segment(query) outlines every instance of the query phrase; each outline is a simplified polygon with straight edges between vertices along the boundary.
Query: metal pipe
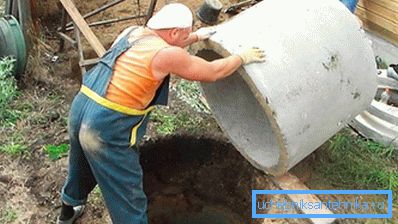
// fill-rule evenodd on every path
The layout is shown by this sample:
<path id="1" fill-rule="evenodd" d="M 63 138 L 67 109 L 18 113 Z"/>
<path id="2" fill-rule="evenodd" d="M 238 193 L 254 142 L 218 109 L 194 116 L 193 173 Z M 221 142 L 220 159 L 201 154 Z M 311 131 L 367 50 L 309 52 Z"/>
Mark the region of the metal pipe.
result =
<path id="1" fill-rule="evenodd" d="M 144 17 L 146 16 L 142 15 L 140 16 L 132 16 L 123 18 L 113 19 L 106 20 L 100 21 L 95 22 L 88 24 L 90 28 L 91 27 L 103 25 L 119 22 L 128 20 L 140 18 Z M 70 31 L 74 29 L 74 27 L 70 27 L 66 28 L 66 31 Z"/>
<path id="2" fill-rule="evenodd" d="M 62 37 L 64 37 L 65 38 L 61 38 L 60 41 L 59 52 L 62 52 L 64 48 L 64 43 L 65 43 L 64 39 L 66 39 L 70 37 L 64 34 L 66 29 L 67 18 L 67 14 L 65 9 L 62 9 L 62 15 L 61 28 L 61 32 L 60 32 L 57 33 Z M 61 33 L 63 34 L 61 35 L 60 33 Z M 71 40 L 73 40 L 72 38 Z M 68 41 L 70 41 L 69 39 Z M 64 35 L 66 36 L 63 36 Z"/>
<path id="3" fill-rule="evenodd" d="M 88 13 L 83 16 L 84 19 L 87 19 L 105 10 L 122 2 L 126 0 L 116 0 L 114 1 L 109 3 L 102 6 L 101 7 L 94 10 Z M 71 27 L 73 24 L 73 22 L 70 22 L 66 24 L 66 27 Z M 57 31 L 61 31 L 61 27 L 57 29 L 59 30 Z"/>
<path id="4" fill-rule="evenodd" d="M 146 25 L 148 21 L 152 16 L 157 3 L 157 0 L 151 0 L 151 2 L 149 8 L 147 12 L 146 19 L 144 25 Z"/>
<path id="5" fill-rule="evenodd" d="M 77 42 L 75 40 L 64 33 L 62 32 L 58 32 L 58 34 L 61 40 L 61 43 L 65 41 L 65 40 L 69 42 L 73 47 L 76 47 L 77 46 Z M 61 52 L 61 49 L 60 50 Z"/>

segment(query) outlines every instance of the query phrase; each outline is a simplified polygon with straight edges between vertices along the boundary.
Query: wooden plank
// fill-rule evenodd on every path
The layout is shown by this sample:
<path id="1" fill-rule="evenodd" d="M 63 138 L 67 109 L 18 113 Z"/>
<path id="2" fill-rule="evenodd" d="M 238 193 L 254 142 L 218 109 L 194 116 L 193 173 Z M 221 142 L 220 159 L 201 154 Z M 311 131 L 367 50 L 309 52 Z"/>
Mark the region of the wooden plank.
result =
<path id="1" fill-rule="evenodd" d="M 384 7 L 391 10 L 392 11 L 398 13 L 398 1 L 394 0 L 396 1 L 390 0 L 365 0 L 365 2 L 373 2 L 371 3 L 376 4 L 382 7 Z"/>
<path id="2" fill-rule="evenodd" d="M 359 0 L 358 2 L 358 6 L 359 6 L 384 18 L 398 25 L 398 13 L 394 12 L 387 7 L 384 6 L 384 7 L 374 3 L 370 1 L 363 0 Z"/>
<path id="3" fill-rule="evenodd" d="M 398 35 L 393 33 L 390 31 L 366 19 L 361 18 L 361 19 L 363 22 L 363 27 L 368 31 L 380 37 L 381 38 L 386 40 L 398 46 Z"/>
<path id="4" fill-rule="evenodd" d="M 365 19 L 371 21 L 376 24 L 392 32 L 393 33 L 398 34 L 398 26 L 390 21 L 383 18 L 376 14 L 372 12 L 366 11 L 367 10 L 360 6 L 358 6 L 356 12 L 356 13 L 361 19 Z"/>
<path id="5" fill-rule="evenodd" d="M 105 53 L 105 49 L 88 25 L 75 6 L 71 1 L 72 0 L 60 0 L 60 1 L 74 22 L 78 28 L 80 30 L 99 57 L 101 57 Z"/>
<path id="6" fill-rule="evenodd" d="M 283 190 L 309 190 L 309 188 L 305 185 L 295 176 L 287 172 L 284 176 L 278 177 L 272 177 L 273 182 Z M 303 200 L 306 202 L 318 203 L 321 202 L 317 196 L 308 194 L 299 195 L 291 194 L 286 195 L 294 202 L 300 202 L 298 201 Z M 335 214 L 327 208 L 322 206 L 322 209 L 302 209 L 301 211 L 305 214 Z M 329 224 L 334 222 L 336 218 L 310 218 L 311 222 L 317 224 Z"/>

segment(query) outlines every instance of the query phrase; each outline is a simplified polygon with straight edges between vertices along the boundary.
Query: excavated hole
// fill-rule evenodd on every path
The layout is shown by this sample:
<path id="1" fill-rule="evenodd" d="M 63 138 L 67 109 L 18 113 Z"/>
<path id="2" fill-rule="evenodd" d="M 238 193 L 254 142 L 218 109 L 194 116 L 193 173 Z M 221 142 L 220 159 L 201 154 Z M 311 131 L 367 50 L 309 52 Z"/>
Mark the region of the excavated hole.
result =
<path id="1" fill-rule="evenodd" d="M 149 142 L 140 147 L 141 155 L 141 161 L 144 172 L 144 187 L 149 201 L 148 212 L 150 223 L 173 223 L 178 224 L 187 223 L 206 224 L 211 223 L 228 224 L 252 222 L 251 215 L 251 189 L 269 189 L 269 183 L 265 175 L 251 166 L 236 150 L 232 145 L 215 139 L 184 136 L 171 136 Z"/>

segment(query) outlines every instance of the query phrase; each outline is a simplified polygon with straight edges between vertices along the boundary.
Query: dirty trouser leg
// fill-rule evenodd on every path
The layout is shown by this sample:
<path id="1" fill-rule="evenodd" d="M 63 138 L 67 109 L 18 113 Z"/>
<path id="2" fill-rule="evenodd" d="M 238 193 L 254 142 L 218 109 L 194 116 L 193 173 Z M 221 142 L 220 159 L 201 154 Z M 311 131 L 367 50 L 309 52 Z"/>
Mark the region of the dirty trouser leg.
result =
<path id="1" fill-rule="evenodd" d="M 116 224 L 145 224 L 148 222 L 146 213 L 147 209 L 147 199 L 143 189 L 143 174 L 139 159 L 139 154 L 135 147 L 130 147 L 130 140 L 132 127 L 139 122 L 139 118 L 129 117 L 105 108 L 93 102 L 89 102 L 87 109 L 90 113 L 85 114 L 82 120 L 79 135 L 79 140 L 85 155 L 97 182 L 100 188 L 113 223 Z"/>
<path id="2" fill-rule="evenodd" d="M 87 158 L 92 168 L 95 177 L 100 188 L 113 223 L 116 224 L 147 224 L 147 218 L 146 212 L 147 208 L 147 199 L 143 190 L 142 179 L 143 175 L 139 160 L 139 155 L 136 149 L 126 147 L 122 148 L 108 145 L 102 141 L 98 134 L 95 130 L 91 130 L 89 125 L 83 124 L 80 133 L 80 138 Z"/>
<path id="3" fill-rule="evenodd" d="M 79 141 L 78 136 L 82 114 L 86 103 L 84 97 L 79 94 L 73 101 L 69 117 L 69 121 L 68 128 L 70 139 L 69 164 L 68 171 L 68 176 L 66 181 L 62 189 L 61 195 L 62 201 L 70 205 L 75 206 L 85 204 L 87 200 L 88 195 L 96 185 L 96 181 L 92 173 Z"/>

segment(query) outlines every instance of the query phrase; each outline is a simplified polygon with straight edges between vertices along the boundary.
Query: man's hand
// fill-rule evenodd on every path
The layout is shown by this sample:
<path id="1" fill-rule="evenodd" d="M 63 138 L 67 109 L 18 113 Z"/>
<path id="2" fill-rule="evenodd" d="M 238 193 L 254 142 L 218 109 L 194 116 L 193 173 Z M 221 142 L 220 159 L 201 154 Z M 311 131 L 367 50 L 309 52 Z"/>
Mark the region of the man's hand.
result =
<path id="1" fill-rule="evenodd" d="M 248 49 L 237 55 L 240 56 L 242 60 L 242 64 L 244 65 L 252 63 L 261 62 L 265 62 L 265 55 L 264 51 L 256 47 L 253 47 Z"/>
<path id="2" fill-rule="evenodd" d="M 209 39 L 210 37 L 216 33 L 215 28 L 213 27 L 204 27 L 206 28 L 201 28 L 193 33 L 196 34 L 199 42 L 200 41 L 201 41 Z"/>

